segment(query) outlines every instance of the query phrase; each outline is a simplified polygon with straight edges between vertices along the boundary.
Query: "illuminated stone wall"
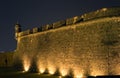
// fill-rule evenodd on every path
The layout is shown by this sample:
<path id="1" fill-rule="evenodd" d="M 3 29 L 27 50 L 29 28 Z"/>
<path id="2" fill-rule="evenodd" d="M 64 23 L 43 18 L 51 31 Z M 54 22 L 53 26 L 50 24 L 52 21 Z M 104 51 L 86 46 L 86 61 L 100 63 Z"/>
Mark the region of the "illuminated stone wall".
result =
<path id="1" fill-rule="evenodd" d="M 71 69 L 75 76 L 90 75 L 94 76 L 101 75 L 120 75 L 120 48 L 120 17 L 118 16 L 107 17 L 109 16 L 105 17 L 89 20 L 83 21 L 73 24 L 65 26 L 63 26 L 59 28 L 51 29 L 46 31 L 38 32 L 37 28 L 34 29 L 34 34 L 30 34 L 31 32 L 30 30 L 25 33 L 27 33 L 28 34 L 24 34 L 25 32 L 22 32 L 18 33 L 17 43 L 17 47 L 15 57 L 17 60 L 15 61 L 21 61 L 21 62 L 25 68 L 25 70 L 28 70 L 30 66 L 31 67 L 33 63 L 35 63 L 39 71 L 42 72 L 46 69 L 48 69 L 49 73 L 53 74 L 58 68 L 60 72 L 63 76 L 67 75 Z M 61 24 L 64 25 L 64 22 Z"/>

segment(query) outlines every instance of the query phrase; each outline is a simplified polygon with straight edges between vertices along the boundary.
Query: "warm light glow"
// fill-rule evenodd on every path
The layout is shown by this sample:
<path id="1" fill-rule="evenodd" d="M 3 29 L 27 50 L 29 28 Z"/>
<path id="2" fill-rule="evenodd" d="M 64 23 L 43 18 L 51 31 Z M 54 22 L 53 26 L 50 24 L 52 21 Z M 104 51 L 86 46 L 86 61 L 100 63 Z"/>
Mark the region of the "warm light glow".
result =
<path id="1" fill-rule="evenodd" d="M 68 75 L 69 72 L 68 69 L 60 69 L 60 73 L 63 77 L 64 76 Z"/>
<path id="2" fill-rule="evenodd" d="M 29 57 L 24 57 L 23 61 L 23 65 L 24 69 L 25 72 L 29 70 L 30 66 L 30 59 L 27 58 Z"/>
<path id="3" fill-rule="evenodd" d="M 45 63 L 41 63 L 43 62 L 39 60 L 38 59 L 37 66 L 39 73 L 41 73 L 41 74 L 45 72 L 46 68 L 44 64 Z"/>
<path id="4" fill-rule="evenodd" d="M 74 73 L 74 78 L 83 78 L 83 73 L 85 73 L 81 70 L 76 69 L 75 71 L 74 69 L 73 75 Z"/>
<path id="5" fill-rule="evenodd" d="M 78 76 L 74 76 L 74 78 L 83 78 L 83 76 L 81 75 L 76 75 Z"/>
<path id="6" fill-rule="evenodd" d="M 108 9 L 106 8 L 101 9 L 104 11 L 105 11 Z"/>
<path id="7" fill-rule="evenodd" d="M 45 71 L 45 68 L 39 68 L 39 72 L 42 73 L 46 72 Z"/>
<path id="8" fill-rule="evenodd" d="M 59 76 L 59 78 L 62 78 L 62 76 Z"/>
<path id="9" fill-rule="evenodd" d="M 56 70 L 56 67 L 53 65 L 55 64 L 53 64 L 49 62 L 48 61 L 48 66 L 47 67 L 49 74 L 55 74 Z"/>
<path id="10" fill-rule="evenodd" d="M 104 75 L 106 74 L 102 71 L 97 70 L 90 73 L 92 74 L 89 75 L 95 76 L 99 76 Z"/>
<path id="11" fill-rule="evenodd" d="M 40 73 L 44 73 L 45 71 L 45 67 L 44 66 L 39 64 L 38 67 L 37 67 Z"/>
<path id="12" fill-rule="evenodd" d="M 116 75 L 120 75 L 120 64 L 117 64 L 115 67 L 115 73 Z"/>
<path id="13" fill-rule="evenodd" d="M 50 74 L 55 74 L 56 70 L 56 68 L 52 66 L 50 66 L 49 65 L 48 70 Z"/>
<path id="14" fill-rule="evenodd" d="M 56 72 L 53 70 L 49 70 L 50 75 L 51 74 L 54 74 Z"/>

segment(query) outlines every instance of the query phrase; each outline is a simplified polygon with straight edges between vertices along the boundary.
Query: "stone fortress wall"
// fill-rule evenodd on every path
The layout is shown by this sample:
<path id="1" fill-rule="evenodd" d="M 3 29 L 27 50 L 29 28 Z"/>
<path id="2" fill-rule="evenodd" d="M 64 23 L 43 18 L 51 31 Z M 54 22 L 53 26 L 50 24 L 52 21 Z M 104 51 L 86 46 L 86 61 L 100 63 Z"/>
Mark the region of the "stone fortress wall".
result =
<path id="1" fill-rule="evenodd" d="M 20 32 L 18 35 L 18 37 L 25 36 L 31 34 L 33 34 L 37 32 L 41 32 L 46 31 L 52 29 L 54 29 L 62 27 L 67 26 L 78 23 L 91 20 L 101 18 L 115 16 L 119 16 L 119 8 L 104 8 L 93 12 L 87 13 L 80 16 L 76 16 L 68 19 L 56 22 L 52 24 L 48 24 L 44 26 L 42 26 L 38 27 L 40 28 L 36 27 L 32 29 L 33 30 L 29 29 L 25 31 Z"/>
<path id="2" fill-rule="evenodd" d="M 72 18 L 66 19 L 68 20 L 56 22 L 50 25 L 43 26 L 39 28 L 34 28 L 31 30 L 21 31 L 16 33 L 17 46 L 15 54 L 15 62 L 17 63 L 18 61 L 22 63 L 23 67 L 27 67 L 27 69 L 31 68 L 33 64 L 34 63 L 39 71 L 41 72 L 47 69 L 48 69 L 49 73 L 54 73 L 58 68 L 62 75 L 67 75 L 70 71 L 71 70 L 73 71 L 74 75 L 78 76 L 83 75 L 90 75 L 94 76 L 99 75 L 120 75 L 120 24 L 120 8 L 102 8 L 104 9 L 96 10 L 98 11 L 88 13 L 81 16 L 77 16 Z"/>
<path id="3" fill-rule="evenodd" d="M 0 59 L 1 57 L 0 62 L 0 67 L 9 67 L 13 66 L 13 58 L 14 52 L 6 52 L 2 53 L 1 51 L 0 55 Z"/>

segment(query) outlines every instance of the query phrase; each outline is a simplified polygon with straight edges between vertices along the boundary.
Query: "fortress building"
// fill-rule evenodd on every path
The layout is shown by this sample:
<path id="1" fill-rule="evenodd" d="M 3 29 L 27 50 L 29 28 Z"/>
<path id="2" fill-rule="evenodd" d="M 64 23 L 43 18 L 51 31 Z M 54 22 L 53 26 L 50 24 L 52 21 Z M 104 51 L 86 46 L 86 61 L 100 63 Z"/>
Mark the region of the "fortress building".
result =
<path id="1" fill-rule="evenodd" d="M 25 71 L 26 71 L 30 70 L 34 65 L 38 71 L 42 73 L 47 70 L 49 74 L 53 74 L 58 70 L 62 76 L 68 75 L 71 71 L 75 77 L 85 76 L 89 76 L 110 75 L 120 75 L 120 7 L 116 7 L 114 8 L 105 8 L 92 12 L 84 14 L 80 16 L 75 16 L 75 17 L 60 21 L 50 24 L 47 25 L 34 28 L 31 30 L 29 29 L 25 31 L 22 31 L 21 28 L 20 24 L 16 24 L 15 27 L 15 38 L 17 41 L 17 47 L 15 52 L 14 53 L 14 63 L 22 65 Z"/>

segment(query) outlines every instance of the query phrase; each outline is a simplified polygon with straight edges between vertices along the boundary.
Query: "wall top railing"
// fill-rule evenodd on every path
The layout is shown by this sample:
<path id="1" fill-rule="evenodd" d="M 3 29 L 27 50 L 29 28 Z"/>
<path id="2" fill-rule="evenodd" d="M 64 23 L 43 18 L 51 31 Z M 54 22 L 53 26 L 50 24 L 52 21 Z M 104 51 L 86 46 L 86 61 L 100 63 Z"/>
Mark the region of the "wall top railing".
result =
<path id="1" fill-rule="evenodd" d="M 87 21 L 94 19 L 102 18 L 105 17 L 120 16 L 120 7 L 117 7 L 113 8 L 103 8 L 99 10 L 92 12 L 84 14 L 80 16 L 76 16 L 71 18 L 69 18 L 65 20 L 60 21 L 52 23 L 53 24 L 48 24 L 44 26 L 36 27 L 30 30 L 30 29 L 23 31 L 22 31 L 18 33 L 17 32 L 16 38 L 24 36 L 31 34 L 32 34 L 45 31 L 52 29 L 60 28 L 61 27 L 70 25 L 82 22 Z"/>

